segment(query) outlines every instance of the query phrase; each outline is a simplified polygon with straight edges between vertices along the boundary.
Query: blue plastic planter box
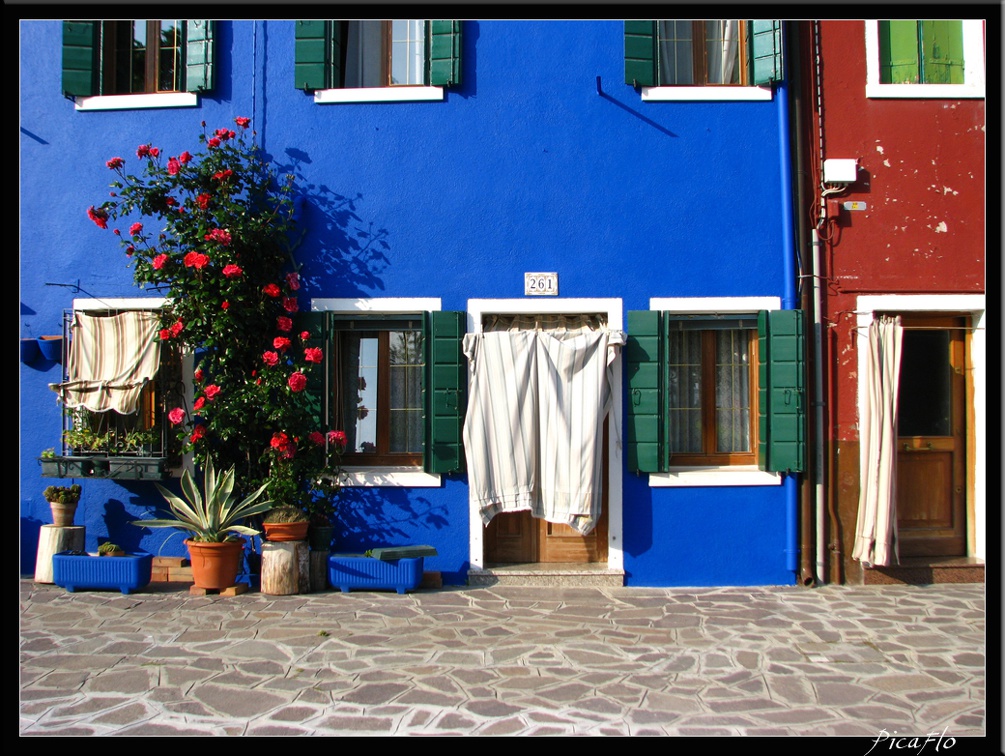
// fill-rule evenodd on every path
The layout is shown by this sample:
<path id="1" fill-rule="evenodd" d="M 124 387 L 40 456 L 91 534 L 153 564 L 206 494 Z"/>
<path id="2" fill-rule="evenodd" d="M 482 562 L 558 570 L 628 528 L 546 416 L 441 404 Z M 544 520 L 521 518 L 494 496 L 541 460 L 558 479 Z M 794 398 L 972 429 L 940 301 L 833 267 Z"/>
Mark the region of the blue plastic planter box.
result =
<path id="1" fill-rule="evenodd" d="M 378 590 L 396 590 L 399 595 L 418 587 L 423 577 L 424 557 L 406 558 L 394 560 L 384 560 L 352 554 L 334 554 L 329 557 L 329 581 L 332 587 L 348 593 L 351 589 Z"/>
<path id="2" fill-rule="evenodd" d="M 152 554 L 128 554 L 116 557 L 108 556 L 77 555 L 67 552 L 61 552 L 53 555 L 53 582 L 71 592 L 81 589 L 105 589 L 118 590 L 125 595 L 143 588 L 149 584 L 151 578 Z"/>

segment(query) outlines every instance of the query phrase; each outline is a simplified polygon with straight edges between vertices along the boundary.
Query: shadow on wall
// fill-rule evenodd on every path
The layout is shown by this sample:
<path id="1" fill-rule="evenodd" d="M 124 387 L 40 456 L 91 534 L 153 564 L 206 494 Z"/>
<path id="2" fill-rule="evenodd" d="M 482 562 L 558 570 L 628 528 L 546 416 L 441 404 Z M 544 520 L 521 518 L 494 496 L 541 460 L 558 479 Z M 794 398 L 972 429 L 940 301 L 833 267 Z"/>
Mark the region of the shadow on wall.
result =
<path id="1" fill-rule="evenodd" d="M 361 194 L 351 197 L 343 196 L 325 185 L 305 181 L 302 168 L 312 162 L 308 154 L 295 148 L 288 148 L 285 152 L 292 162 L 285 164 L 274 158 L 277 171 L 281 174 L 294 174 L 300 195 L 295 202 L 295 221 L 303 229 L 294 252 L 299 265 L 306 295 L 311 296 L 363 297 L 385 288 L 380 276 L 390 263 L 386 253 L 391 249 L 387 241 L 388 231 L 362 219 L 357 213 L 357 204 L 363 199 Z"/>
<path id="2" fill-rule="evenodd" d="M 379 547 L 421 543 L 427 540 L 426 533 L 444 530 L 448 527 L 447 506 L 435 505 L 423 496 L 410 496 L 408 490 L 389 488 L 361 489 L 343 489 L 338 496 L 336 523 L 335 550 L 355 552 Z"/>

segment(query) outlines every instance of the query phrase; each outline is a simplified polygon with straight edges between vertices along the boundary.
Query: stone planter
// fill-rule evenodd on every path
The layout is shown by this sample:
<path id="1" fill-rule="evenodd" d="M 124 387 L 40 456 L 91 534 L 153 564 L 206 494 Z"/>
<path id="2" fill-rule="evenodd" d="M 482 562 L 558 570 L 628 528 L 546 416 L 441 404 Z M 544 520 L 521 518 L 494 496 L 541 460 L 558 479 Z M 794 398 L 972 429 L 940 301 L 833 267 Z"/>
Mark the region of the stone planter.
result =
<path id="1" fill-rule="evenodd" d="M 68 552 L 61 552 L 53 555 L 53 582 L 71 592 L 83 589 L 96 589 L 117 590 L 126 595 L 145 587 L 150 583 L 152 567 L 152 554 L 128 554 L 113 558 L 105 558 L 89 555 L 79 555 Z"/>
<path id="2" fill-rule="evenodd" d="M 351 589 L 376 590 L 395 590 L 398 594 L 403 594 L 418 587 L 422 579 L 424 563 L 424 557 L 405 558 L 394 560 L 383 560 L 355 554 L 334 554 L 329 557 L 329 580 L 332 587 L 348 593 Z"/>

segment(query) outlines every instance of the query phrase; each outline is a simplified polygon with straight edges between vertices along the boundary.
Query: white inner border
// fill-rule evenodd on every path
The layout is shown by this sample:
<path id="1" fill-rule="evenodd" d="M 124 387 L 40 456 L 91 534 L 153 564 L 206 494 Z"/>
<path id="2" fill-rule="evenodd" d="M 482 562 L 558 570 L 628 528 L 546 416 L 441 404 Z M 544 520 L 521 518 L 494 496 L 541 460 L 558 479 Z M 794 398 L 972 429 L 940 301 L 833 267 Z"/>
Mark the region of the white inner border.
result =
<path id="1" fill-rule="evenodd" d="M 863 397 L 867 394 L 865 361 L 868 348 L 868 329 L 877 313 L 940 312 L 969 314 L 971 318 L 970 363 L 972 367 L 974 458 L 968 461 L 967 475 L 973 475 L 973 523 L 968 522 L 968 545 L 971 526 L 975 553 L 967 555 L 986 560 L 986 452 L 987 440 L 986 367 L 987 363 L 984 324 L 986 300 L 985 295 L 952 295 L 919 294 L 915 295 L 862 295 L 857 297 L 856 308 L 857 319 L 856 342 L 858 357 L 858 419 L 864 415 Z M 864 445 L 860 444 L 860 470 L 865 470 Z"/>
<path id="2" fill-rule="evenodd" d="M 484 315 L 501 314 L 597 314 L 606 315 L 608 329 L 623 330 L 623 307 L 621 298 L 595 299 L 578 298 L 556 299 L 534 299 L 468 299 L 468 333 L 481 333 Z M 623 480 L 620 429 L 622 425 L 622 376 L 620 356 L 613 365 L 614 379 L 612 389 L 614 399 L 611 412 L 612 428 L 608 445 L 608 570 L 617 571 L 623 570 Z M 469 499 L 469 559 L 471 568 L 484 569 L 483 525 L 477 505 Z"/>
<path id="3" fill-rule="evenodd" d="M 772 97 L 772 91 L 771 87 L 720 85 L 716 86 L 657 86 L 641 88 L 641 101 L 646 102 L 709 101 L 770 101 Z"/>
<path id="4" fill-rule="evenodd" d="M 956 99 L 985 97 L 985 33 L 983 20 L 962 20 L 964 56 L 964 84 L 880 84 L 879 20 L 864 21 L 867 69 L 866 98 L 913 98 L 917 99 L 936 98 Z"/>
<path id="5" fill-rule="evenodd" d="M 759 470 L 756 465 L 713 467 L 694 467 L 672 466 L 667 473 L 649 473 L 649 487 L 740 486 L 768 486 L 781 485 L 782 479 L 779 473 Z M 709 297 L 687 298 L 651 298 L 649 310 L 666 311 L 676 314 L 730 313 L 751 314 L 763 310 L 781 310 L 781 297 Z"/>
<path id="6" fill-rule="evenodd" d="M 75 110 L 80 111 L 98 111 L 132 109 L 194 107 L 198 105 L 198 94 L 188 92 L 170 92 L 166 93 L 132 94 L 126 95 L 105 95 L 75 98 Z"/>
<path id="7" fill-rule="evenodd" d="M 413 86 L 403 85 L 390 87 L 350 88 L 328 89 L 316 90 L 314 94 L 314 103 L 321 104 L 365 103 L 382 102 L 431 101 L 442 101 L 445 96 L 443 87 L 433 86 Z"/>
<path id="8" fill-rule="evenodd" d="M 370 314 L 418 313 L 442 310 L 440 298 L 373 298 L 359 299 L 313 298 L 310 310 L 317 312 L 328 312 Z M 420 467 L 377 467 L 351 466 L 343 468 L 343 484 L 347 487 L 397 487 L 420 488 L 440 487 L 441 475 L 426 472 Z"/>

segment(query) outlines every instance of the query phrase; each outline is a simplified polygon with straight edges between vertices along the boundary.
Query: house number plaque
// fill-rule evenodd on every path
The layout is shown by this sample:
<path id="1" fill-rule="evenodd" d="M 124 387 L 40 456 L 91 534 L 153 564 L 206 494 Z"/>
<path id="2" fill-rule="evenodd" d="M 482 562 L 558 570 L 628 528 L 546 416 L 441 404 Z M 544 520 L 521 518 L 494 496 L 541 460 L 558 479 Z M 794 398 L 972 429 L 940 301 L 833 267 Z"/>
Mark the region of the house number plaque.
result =
<path id="1" fill-rule="evenodd" d="M 525 296 L 558 296 L 558 274 L 555 272 L 527 272 L 525 275 Z"/>

